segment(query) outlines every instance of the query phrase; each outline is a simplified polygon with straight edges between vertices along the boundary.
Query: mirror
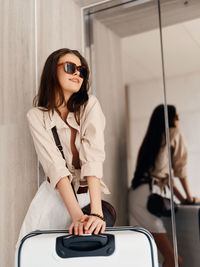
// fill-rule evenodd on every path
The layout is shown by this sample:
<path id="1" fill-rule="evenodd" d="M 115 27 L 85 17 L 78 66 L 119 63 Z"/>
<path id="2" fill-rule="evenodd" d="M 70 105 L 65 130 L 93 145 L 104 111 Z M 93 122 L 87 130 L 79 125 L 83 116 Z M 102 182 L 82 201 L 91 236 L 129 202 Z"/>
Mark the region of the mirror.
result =
<path id="1" fill-rule="evenodd" d="M 200 198 L 200 183 L 198 175 L 199 171 L 200 149 L 200 141 L 199 143 L 200 129 L 200 92 L 199 88 L 200 78 L 200 37 L 199 33 L 200 25 L 200 2 L 197 0 L 186 1 L 178 0 L 171 3 L 161 3 L 161 15 L 163 27 L 162 29 L 163 37 L 164 63 L 165 67 L 167 100 L 168 104 L 175 105 L 179 118 L 178 127 L 181 134 L 183 135 L 187 153 L 187 159 L 185 164 L 181 163 L 182 173 L 180 176 L 186 176 L 188 180 L 190 195 Z M 200 203 L 190 205 L 186 204 L 180 206 L 176 216 L 177 235 L 178 249 L 179 253 L 183 259 L 183 267 L 190 266 L 199 267 L 200 258 L 199 253 L 200 249 L 199 234 L 199 227 L 200 223 L 199 218 Z M 177 187 L 185 198 L 187 197 L 179 180 L 175 178 L 174 180 Z M 171 153 L 173 163 L 173 150 Z M 180 148 L 184 149 L 182 145 Z"/>
<path id="2" fill-rule="evenodd" d="M 86 48 L 87 56 L 90 60 L 92 72 L 92 87 L 100 102 L 107 121 L 105 134 L 106 150 L 106 160 L 104 166 L 104 179 L 113 194 L 106 198 L 116 207 L 118 218 L 117 225 L 127 225 L 128 221 L 130 225 L 136 226 L 137 225 L 142 226 L 152 232 L 165 232 L 165 228 L 162 224 L 162 220 L 154 218 L 152 225 L 150 225 L 138 216 L 134 210 L 133 218 L 131 218 L 132 206 L 143 202 L 143 209 L 146 209 L 146 200 L 141 193 L 141 199 L 131 201 L 130 196 L 133 190 L 130 187 L 137 165 L 137 161 L 138 153 L 145 136 L 152 113 L 157 106 L 164 103 L 162 67 L 160 48 L 160 42 L 159 21 L 157 1 L 126 1 L 110 1 L 109 3 L 103 4 L 86 10 L 85 14 L 86 26 Z M 163 132 L 162 139 L 165 145 L 164 159 L 166 171 L 169 172 L 168 167 L 168 163 L 167 146 L 165 140 L 165 129 Z M 161 119 L 164 126 L 164 112 L 162 109 Z M 159 229 L 153 228 L 159 220 Z M 149 185 L 146 184 L 145 190 L 149 190 Z M 126 206 L 129 202 L 129 208 Z M 150 150 L 148 154 L 152 154 Z"/>

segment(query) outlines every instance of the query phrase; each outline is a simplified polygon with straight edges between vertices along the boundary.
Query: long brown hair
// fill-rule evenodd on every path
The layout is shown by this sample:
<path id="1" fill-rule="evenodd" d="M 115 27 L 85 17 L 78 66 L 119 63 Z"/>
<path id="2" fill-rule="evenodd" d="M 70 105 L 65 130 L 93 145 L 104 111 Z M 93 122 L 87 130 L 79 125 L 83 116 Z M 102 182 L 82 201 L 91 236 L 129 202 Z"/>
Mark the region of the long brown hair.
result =
<path id="1" fill-rule="evenodd" d="M 82 65 L 89 69 L 86 59 L 76 50 L 72 50 L 67 48 L 62 48 L 50 54 L 45 63 L 41 77 L 38 93 L 33 102 L 35 107 L 43 107 L 50 111 L 50 110 L 59 112 L 57 108 L 65 102 L 64 95 L 61 87 L 58 80 L 57 73 L 57 65 L 60 58 L 68 53 L 76 55 L 80 60 Z M 79 91 L 75 93 L 73 93 L 67 103 L 67 107 L 70 112 L 74 112 L 76 118 L 79 117 L 80 107 L 86 103 L 88 99 L 89 81 L 89 76 L 83 80 L 82 86 Z M 59 97 L 59 104 L 56 103 L 56 95 L 60 96 Z"/>
<path id="2" fill-rule="evenodd" d="M 136 187 L 140 185 L 141 179 L 142 179 L 146 176 L 148 177 L 151 169 L 154 170 L 156 162 L 157 156 L 159 152 L 162 145 L 163 139 L 163 134 L 165 134 L 165 126 L 164 109 L 164 105 L 162 104 L 155 108 L 151 116 L 147 130 L 138 154 L 136 168 L 132 182 L 132 187 L 133 189 L 138 188 Z M 177 117 L 176 107 L 172 105 L 167 105 L 168 115 L 168 121 L 170 129 L 175 127 L 175 120 Z"/>

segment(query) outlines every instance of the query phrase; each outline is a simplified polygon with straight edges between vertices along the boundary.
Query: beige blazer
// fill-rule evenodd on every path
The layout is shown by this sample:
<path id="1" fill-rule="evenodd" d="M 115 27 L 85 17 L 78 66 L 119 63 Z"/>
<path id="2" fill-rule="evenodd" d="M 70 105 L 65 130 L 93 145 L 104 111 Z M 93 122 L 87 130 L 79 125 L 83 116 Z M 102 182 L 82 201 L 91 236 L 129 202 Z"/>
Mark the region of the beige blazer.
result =
<path id="1" fill-rule="evenodd" d="M 183 136 L 178 128 L 170 128 L 170 144 L 171 152 L 172 166 L 173 176 L 176 177 L 183 178 L 187 177 L 187 149 L 185 143 L 184 137 Z M 151 173 L 152 177 L 165 178 L 169 177 L 168 153 L 166 142 L 167 141 L 163 140 L 163 145 L 160 150 L 158 154 L 157 158 L 155 162 L 155 168 Z"/>
<path id="2" fill-rule="evenodd" d="M 63 121 L 57 112 L 48 112 L 36 107 L 33 108 L 28 111 L 27 115 L 30 131 L 33 138 L 35 148 L 40 162 L 47 177 L 49 177 L 52 188 L 56 188 L 56 185 L 62 177 L 68 176 L 73 183 L 76 191 L 78 189 L 81 180 L 85 181 L 87 176 L 95 176 L 101 179 L 101 185 L 103 193 L 109 193 L 107 186 L 102 182 L 103 172 L 103 163 L 105 159 L 104 142 L 104 138 L 105 118 L 97 98 L 93 95 L 89 95 L 89 99 L 85 109 L 82 108 L 80 114 L 80 125 L 78 125 L 73 112 L 69 112 L 66 120 L 69 126 Z M 70 144 L 71 131 L 69 127 L 70 126 L 77 130 L 75 145 L 79 155 L 81 169 L 75 169 L 71 162 L 73 157 Z M 55 143 L 51 129 L 51 128 L 56 126 L 63 150 L 65 156 L 66 162 L 63 158 Z"/>

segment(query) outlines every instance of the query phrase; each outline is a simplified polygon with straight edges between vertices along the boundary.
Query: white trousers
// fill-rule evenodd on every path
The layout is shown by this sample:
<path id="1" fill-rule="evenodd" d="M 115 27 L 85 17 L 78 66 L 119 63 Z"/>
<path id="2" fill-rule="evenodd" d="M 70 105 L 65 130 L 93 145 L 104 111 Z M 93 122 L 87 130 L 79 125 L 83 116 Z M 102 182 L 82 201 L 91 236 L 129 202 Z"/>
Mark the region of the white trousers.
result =
<path id="1" fill-rule="evenodd" d="M 18 247 L 20 241 L 24 236 L 32 231 L 39 230 L 50 230 L 65 229 L 69 228 L 71 223 L 71 219 L 66 207 L 58 190 L 52 189 L 48 181 L 44 181 L 39 188 L 29 207 L 29 208 L 22 225 L 16 247 Z M 81 194 L 77 194 L 78 201 L 81 208 L 90 203 L 89 193 L 85 193 Z"/>
<path id="2" fill-rule="evenodd" d="M 142 184 L 134 190 L 130 189 L 128 195 L 129 220 L 129 225 L 134 226 L 140 226 L 145 228 L 151 232 L 156 233 L 166 233 L 166 230 L 162 220 L 158 217 L 150 213 L 147 209 L 147 205 L 148 197 L 150 194 L 149 184 Z M 161 192 L 159 187 L 154 185 L 154 188 L 153 193 L 157 193 Z"/>

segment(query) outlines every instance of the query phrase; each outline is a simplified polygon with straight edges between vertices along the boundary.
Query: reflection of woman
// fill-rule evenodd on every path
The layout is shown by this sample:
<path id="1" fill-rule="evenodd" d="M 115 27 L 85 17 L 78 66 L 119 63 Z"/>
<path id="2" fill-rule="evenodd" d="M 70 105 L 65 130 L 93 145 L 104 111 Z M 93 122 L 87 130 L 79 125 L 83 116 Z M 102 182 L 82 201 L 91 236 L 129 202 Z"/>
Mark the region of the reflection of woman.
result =
<path id="1" fill-rule="evenodd" d="M 38 229 L 64 229 L 69 227 L 69 232 L 78 235 L 85 233 L 92 233 L 96 234 L 104 232 L 105 228 L 105 223 L 103 216 L 101 202 L 101 188 L 105 193 L 109 193 L 107 188 L 100 178 L 102 177 L 102 165 L 105 157 L 104 148 L 104 133 L 105 119 L 98 101 L 94 95 L 88 95 L 88 81 L 89 75 L 88 64 L 77 50 L 61 49 L 52 53 L 48 58 L 45 64 L 43 71 L 38 95 L 35 102 L 35 107 L 30 110 L 27 115 L 31 133 L 37 154 L 45 172 L 47 179 L 40 187 L 30 206 L 22 226 L 19 239 L 29 232 Z M 54 141 L 52 129 L 56 125 L 58 135 L 62 146 L 65 159 L 62 156 Z M 81 208 L 91 202 L 91 215 L 83 214 Z M 76 198 L 70 183 L 72 181 L 78 200 Z"/>
<path id="2" fill-rule="evenodd" d="M 158 248 L 164 257 L 164 262 L 163 267 L 174 267 L 173 248 L 169 240 L 164 226 L 162 220 L 149 212 L 146 207 L 149 194 L 150 194 L 150 188 L 149 183 L 152 183 L 153 187 L 153 192 L 161 192 L 166 184 L 169 186 L 169 172 L 167 147 L 165 139 L 164 109 L 164 105 L 160 105 L 155 108 L 151 117 L 147 131 L 139 151 L 136 169 L 132 183 L 132 190 L 130 190 L 129 199 L 129 215 L 130 225 L 139 225 L 149 230 L 154 236 Z M 187 197 L 185 199 L 174 183 L 173 188 L 175 194 L 181 203 L 189 202 L 190 203 L 194 202 L 198 199 L 191 196 L 188 184 L 186 167 L 187 159 L 187 152 L 183 137 L 178 128 L 178 116 L 176 112 L 176 108 L 174 106 L 168 105 L 169 128 L 173 175 L 179 178 Z M 179 256 L 179 265 L 182 259 Z"/>

